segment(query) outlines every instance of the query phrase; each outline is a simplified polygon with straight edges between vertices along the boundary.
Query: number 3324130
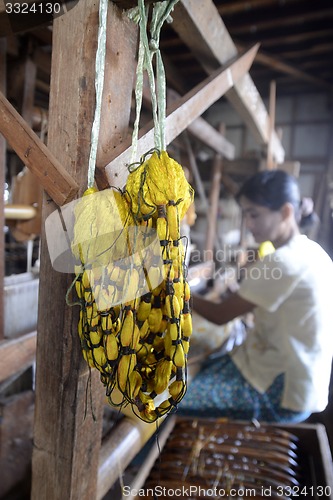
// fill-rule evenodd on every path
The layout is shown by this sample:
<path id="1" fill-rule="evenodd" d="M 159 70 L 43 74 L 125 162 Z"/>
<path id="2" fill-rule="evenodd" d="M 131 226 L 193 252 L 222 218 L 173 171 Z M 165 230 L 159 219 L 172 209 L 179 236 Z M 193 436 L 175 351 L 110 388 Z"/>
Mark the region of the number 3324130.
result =
<path id="1" fill-rule="evenodd" d="M 61 9 L 61 3 L 46 2 L 48 3 L 42 2 L 37 2 L 29 3 L 25 2 L 21 3 L 17 2 L 6 2 L 5 5 L 7 14 L 31 14 L 38 13 L 43 14 L 41 13 L 48 14 L 59 14 Z"/>

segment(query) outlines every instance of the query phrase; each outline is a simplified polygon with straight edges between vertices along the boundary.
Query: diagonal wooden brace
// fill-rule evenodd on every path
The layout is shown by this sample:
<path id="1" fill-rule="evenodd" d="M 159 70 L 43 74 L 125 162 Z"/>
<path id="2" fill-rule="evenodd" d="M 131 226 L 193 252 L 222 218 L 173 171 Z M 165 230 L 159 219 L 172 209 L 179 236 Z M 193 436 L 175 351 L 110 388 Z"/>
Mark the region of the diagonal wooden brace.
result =
<path id="1" fill-rule="evenodd" d="M 165 137 L 166 145 L 168 145 L 196 119 L 200 116 L 215 102 L 225 94 L 234 84 L 240 77 L 247 73 L 254 59 L 260 44 L 257 44 L 243 54 L 235 58 L 228 64 L 219 69 L 181 98 L 172 107 L 167 110 L 167 115 L 165 123 Z M 123 187 L 126 182 L 128 170 L 125 166 L 129 164 L 131 156 L 131 141 L 129 140 L 114 150 L 114 159 L 104 168 L 110 185 L 119 187 Z M 154 127 L 151 121 L 149 124 L 140 131 L 137 152 L 137 162 L 142 155 L 154 147 Z"/>
<path id="2" fill-rule="evenodd" d="M 78 191 L 79 186 L 61 164 L 57 160 L 46 146 L 39 138 L 1 92 L 0 93 L 0 131 L 13 149 L 23 162 L 37 178 L 41 185 L 59 207 L 73 199 Z"/>

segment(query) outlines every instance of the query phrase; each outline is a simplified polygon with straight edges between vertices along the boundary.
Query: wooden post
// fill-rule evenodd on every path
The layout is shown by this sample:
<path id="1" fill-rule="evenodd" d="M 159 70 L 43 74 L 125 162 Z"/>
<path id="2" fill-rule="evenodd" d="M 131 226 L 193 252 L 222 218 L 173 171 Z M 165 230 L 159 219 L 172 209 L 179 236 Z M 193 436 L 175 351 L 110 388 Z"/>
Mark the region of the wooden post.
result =
<path id="1" fill-rule="evenodd" d="M 275 128 L 275 120 L 276 98 L 276 82 L 272 80 L 270 84 L 269 107 L 269 132 L 267 150 L 267 169 L 272 169 L 276 168 L 276 160 L 273 153 L 273 135 Z"/>
<path id="2" fill-rule="evenodd" d="M 32 470 L 32 498 L 55 500 L 90 500 L 96 498 L 97 478 L 101 438 L 104 391 L 96 369 L 90 372 L 82 356 L 77 330 L 79 311 L 77 306 L 71 307 L 66 304 L 65 296 L 74 276 L 56 272 L 51 265 L 46 244 L 44 225 L 45 218 L 56 209 L 56 205 L 45 197 L 43 208 L 38 328 L 37 341 L 36 400 Z M 87 186 L 87 171 L 95 104 L 95 61 L 98 27 L 98 2 L 80 0 L 74 9 L 53 21 L 53 47 L 50 94 L 48 147 L 79 185 L 81 195 Z"/>
<path id="3" fill-rule="evenodd" d="M 204 187 L 194 153 L 188 136 L 186 130 L 184 134 L 185 144 L 186 148 L 189 162 L 189 166 L 193 176 L 196 189 L 203 207 L 207 212 L 209 207 L 207 198 Z"/>
<path id="4" fill-rule="evenodd" d="M 222 178 L 222 171 L 223 159 L 222 154 L 216 153 L 214 158 L 214 162 L 211 181 L 210 202 L 208 213 L 207 212 L 208 224 L 206 241 L 205 256 L 205 260 L 213 260 L 214 248 L 215 243 L 217 235 L 217 225 L 218 207 L 220 191 L 220 187 Z M 225 130 L 225 126 L 221 123 L 219 132 L 224 136 Z"/>
<path id="5" fill-rule="evenodd" d="M 4 232 L 2 231 L 0 242 L 0 342 L 4 337 L 4 292 L 3 294 L 4 287 L 5 263 L 4 240 Z M 6 94 L 6 50 L 7 44 L 5 38 L 0 38 L 0 91 Z M 6 142 L 3 136 L 0 135 L 0 185 L 4 186 L 5 181 L 6 163 Z M 0 227 L 3 228 L 4 224 L 4 197 L 2 193 L 0 197 Z"/>
<path id="6" fill-rule="evenodd" d="M 30 127 L 32 126 L 34 106 L 34 101 L 36 80 L 37 68 L 35 63 L 28 57 L 24 64 L 24 76 L 23 87 L 22 110 L 22 116 L 24 120 L 28 123 Z"/>

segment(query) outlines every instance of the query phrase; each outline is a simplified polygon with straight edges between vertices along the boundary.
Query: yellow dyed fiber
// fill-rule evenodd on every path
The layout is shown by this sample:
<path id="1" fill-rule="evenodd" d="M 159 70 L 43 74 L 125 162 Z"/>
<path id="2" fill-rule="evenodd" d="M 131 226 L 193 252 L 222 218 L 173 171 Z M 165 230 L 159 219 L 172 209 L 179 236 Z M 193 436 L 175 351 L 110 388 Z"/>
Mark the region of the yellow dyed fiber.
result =
<path id="1" fill-rule="evenodd" d="M 258 254 L 261 259 L 267 255 L 272 253 L 275 252 L 275 248 L 271 242 L 269 241 L 265 241 L 260 244 L 258 250 Z"/>
<path id="2" fill-rule="evenodd" d="M 125 235 L 124 228 L 134 224 L 126 201 L 120 192 L 115 189 L 109 189 L 99 192 L 90 187 L 76 205 L 74 211 L 75 218 L 74 235 L 72 246 L 73 253 L 82 263 L 96 265 L 105 265 L 122 256 Z"/>
<path id="3" fill-rule="evenodd" d="M 148 160 L 147 160 L 135 170 L 129 174 L 126 185 L 126 193 L 129 197 L 132 205 L 132 211 L 135 217 L 139 219 L 143 216 L 152 215 L 157 216 L 156 207 L 160 205 L 167 205 L 170 200 L 174 201 L 177 205 L 180 220 L 183 218 L 188 208 L 193 201 L 193 189 L 187 181 L 183 169 L 180 164 L 170 157 L 166 151 L 161 151 L 160 153 L 154 152 Z"/>

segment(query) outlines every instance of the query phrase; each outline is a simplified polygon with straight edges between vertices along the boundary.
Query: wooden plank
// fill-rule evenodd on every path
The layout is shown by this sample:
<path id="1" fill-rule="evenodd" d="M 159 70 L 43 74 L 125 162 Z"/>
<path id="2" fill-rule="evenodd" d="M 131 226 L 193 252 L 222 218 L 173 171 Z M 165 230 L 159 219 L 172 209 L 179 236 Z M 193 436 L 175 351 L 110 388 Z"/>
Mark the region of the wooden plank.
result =
<path id="1" fill-rule="evenodd" d="M 68 307 L 65 297 L 74 276 L 57 272 L 51 267 L 43 228 L 41 239 L 40 282 L 37 349 L 36 392 L 36 403 L 32 468 L 32 489 L 31 498 L 55 500 L 88 500 L 96 498 L 97 476 L 102 426 L 102 417 L 105 394 L 97 370 L 89 370 L 82 356 L 77 329 L 79 307 Z M 92 126 L 95 108 L 95 61 L 98 26 L 98 2 L 80 0 L 74 9 L 53 22 L 53 47 L 50 94 L 48 145 L 51 151 L 68 170 L 68 174 L 75 179 L 80 187 L 80 195 L 86 188 Z M 55 203 L 43 202 L 43 220 L 56 209 Z M 69 52 L 69 47 L 79 48 Z"/>
<path id="2" fill-rule="evenodd" d="M 208 201 L 205 193 L 205 189 L 202 181 L 194 152 L 190 141 L 185 131 L 184 137 L 188 158 L 189 163 L 189 167 L 193 177 L 196 191 L 199 197 L 204 210 L 208 211 Z"/>
<path id="3" fill-rule="evenodd" d="M 210 147 L 216 152 L 231 160 L 235 159 L 235 146 L 232 144 L 224 137 L 212 126 L 206 121 L 203 118 L 199 117 L 194 122 L 189 125 L 188 130 L 194 137 L 199 140 L 206 145 Z"/>
<path id="4" fill-rule="evenodd" d="M 250 67 L 258 49 L 258 45 L 255 45 L 243 55 L 235 58 L 224 68 L 220 68 L 180 99 L 167 110 L 167 114 L 165 122 L 165 137 L 167 146 L 197 118 L 226 92 Z M 130 141 L 122 146 L 115 149 L 115 159 L 108 164 L 105 169 L 110 185 L 121 187 L 125 184 L 128 172 L 126 165 L 130 163 L 131 153 L 132 154 Z M 140 138 L 138 142 L 137 154 L 138 158 L 154 146 L 154 131 L 153 124 L 150 123 L 140 131 Z"/>
<path id="5" fill-rule="evenodd" d="M 101 177 L 104 173 L 104 167 L 113 156 L 113 150 L 130 136 L 129 126 L 132 95 L 136 66 L 135 57 L 137 45 L 137 25 L 130 20 L 126 13 L 119 13 L 119 9 L 111 2 L 108 15 L 105 69 L 99 139 L 97 152 L 96 165 L 100 168 L 97 177 L 99 186 L 106 186 Z"/>
<path id="6" fill-rule="evenodd" d="M 212 0 L 202 0 L 199 5 L 195 0 L 181 0 L 174 9 L 172 27 L 202 65 L 209 75 L 218 66 L 226 63 L 237 54 L 237 50 Z M 226 98 L 230 101 L 247 125 L 258 142 L 268 144 L 268 113 L 255 85 L 249 74 L 245 74 L 226 94 Z M 273 139 L 273 152 L 278 162 L 282 162 L 284 158 L 284 151 L 278 136 L 274 132 Z"/>
<path id="7" fill-rule="evenodd" d="M 229 142 L 224 136 L 204 119 L 202 117 L 198 117 L 198 118 L 188 125 L 187 131 L 193 136 L 200 141 L 225 157 L 230 160 L 233 160 L 235 157 L 235 149 L 234 145 Z M 180 98 L 180 94 L 172 90 L 168 90 L 168 98 L 172 96 L 173 102 Z"/>
<path id="8" fill-rule="evenodd" d="M 37 332 L 35 331 L 16 338 L 0 342 L 0 357 L 2 360 L 0 367 L 0 383 L 17 373 L 24 370 L 34 362 L 36 351 L 36 344 Z"/>
<path id="9" fill-rule="evenodd" d="M 78 190 L 78 185 L 58 160 L 43 143 L 9 102 L 1 91 L 0 93 L 0 131 L 20 158 L 36 177 L 42 186 L 53 200 L 60 206 L 74 198 Z"/>
<path id="10" fill-rule="evenodd" d="M 108 491 L 118 479 L 127 466 L 141 449 L 148 440 L 157 430 L 157 425 L 146 423 L 137 418 L 126 416 L 113 428 L 109 436 L 105 440 L 101 449 L 98 474 L 98 486 L 96 500 L 102 500 Z M 174 417 L 171 416 L 168 420 L 168 425 L 173 425 Z"/>
<path id="11" fill-rule="evenodd" d="M 1 231 L 0 248 L 0 342 L 4 337 L 4 288 L 3 284 L 4 282 L 5 268 L 4 231 Z M 0 92 L 6 93 L 6 83 L 7 71 L 6 56 L 7 44 L 6 39 L 0 37 Z M 0 185 L 4 186 L 5 182 L 6 168 L 6 141 L 0 134 Z M 0 200 L 0 227 L 4 228 L 4 197 L 2 193 Z"/>
<path id="12" fill-rule="evenodd" d="M 162 429 L 158 435 L 158 447 L 156 442 L 154 443 L 148 453 L 140 467 L 138 472 L 132 482 L 130 486 L 130 491 L 137 491 L 143 488 L 145 482 L 150 472 L 156 461 L 159 458 L 160 452 L 163 448 L 170 434 L 173 429 L 176 422 L 176 416 L 172 416 L 168 418 Z"/>
<path id="13" fill-rule="evenodd" d="M 217 6 L 219 12 L 222 16 L 227 15 L 231 15 L 241 13 L 247 13 L 256 9 L 274 7 L 276 6 L 276 0 L 246 0 L 244 1 L 233 2 L 229 4 L 224 4 Z"/>
<path id="14" fill-rule="evenodd" d="M 331 91 L 333 90 L 333 86 L 329 83 L 319 78 L 314 75 L 310 74 L 298 69 L 294 65 L 285 63 L 284 61 L 278 58 L 269 55 L 260 51 L 256 57 L 256 61 L 276 71 L 279 71 L 283 73 L 288 74 L 300 80 L 312 83 L 319 87 L 327 89 Z"/>

